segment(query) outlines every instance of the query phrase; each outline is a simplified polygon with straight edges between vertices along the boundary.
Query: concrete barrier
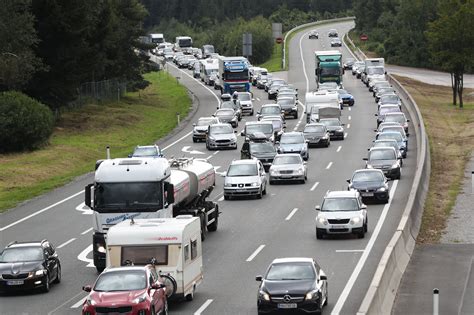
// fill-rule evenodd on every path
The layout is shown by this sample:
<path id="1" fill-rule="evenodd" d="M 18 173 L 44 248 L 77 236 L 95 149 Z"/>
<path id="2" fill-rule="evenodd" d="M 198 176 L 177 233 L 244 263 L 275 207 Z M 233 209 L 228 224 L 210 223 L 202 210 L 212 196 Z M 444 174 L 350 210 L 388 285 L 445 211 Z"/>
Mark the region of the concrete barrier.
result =
<path id="1" fill-rule="evenodd" d="M 367 292 L 357 313 L 358 315 L 387 314 L 391 313 L 400 282 L 413 252 L 420 227 L 423 214 L 424 204 L 428 190 L 431 166 L 430 161 L 429 145 L 422 116 L 416 103 L 409 93 L 394 77 L 389 74 L 387 79 L 399 93 L 412 120 L 417 141 L 417 160 L 416 169 L 411 191 L 408 198 L 407 203 L 398 226 L 382 256 Z M 366 58 L 365 54 L 346 36 L 345 38 L 353 48 L 354 52 L 344 43 L 356 59 L 362 60 Z"/>

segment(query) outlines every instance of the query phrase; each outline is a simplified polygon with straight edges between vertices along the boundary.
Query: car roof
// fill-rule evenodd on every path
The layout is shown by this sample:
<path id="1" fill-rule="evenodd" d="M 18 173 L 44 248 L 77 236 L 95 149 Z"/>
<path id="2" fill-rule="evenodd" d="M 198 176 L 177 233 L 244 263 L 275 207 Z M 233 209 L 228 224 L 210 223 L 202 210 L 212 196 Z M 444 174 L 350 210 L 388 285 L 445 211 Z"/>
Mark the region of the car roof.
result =
<path id="1" fill-rule="evenodd" d="M 150 266 L 148 265 L 144 265 L 146 266 L 128 266 L 110 267 L 106 268 L 102 273 L 103 274 L 108 272 L 125 271 L 145 271 L 150 269 Z"/>
<path id="2" fill-rule="evenodd" d="M 281 156 L 285 156 L 283 157 L 289 156 L 300 157 L 301 159 L 301 155 L 298 153 L 279 153 L 281 154 L 277 154 L 275 157 L 275 158 Z"/>
<path id="3" fill-rule="evenodd" d="M 394 151 L 396 150 L 392 147 L 372 147 L 369 152 L 376 151 L 392 150 Z"/>
<path id="4" fill-rule="evenodd" d="M 354 171 L 353 175 L 357 173 L 364 172 L 375 172 L 383 174 L 383 171 L 379 169 L 369 169 L 365 168 L 363 169 L 359 169 Z"/>
<path id="5" fill-rule="evenodd" d="M 203 120 L 214 119 L 218 119 L 216 117 L 208 116 L 203 116 L 205 117 L 201 117 L 197 120 Z"/>
<path id="6" fill-rule="evenodd" d="M 359 194 L 358 193 L 357 191 L 328 191 L 325 196 L 324 198 L 357 198 Z"/>
<path id="7" fill-rule="evenodd" d="M 296 131 L 291 131 L 293 132 L 286 132 L 281 135 L 282 136 L 294 136 L 298 135 L 300 136 L 304 133 Z"/>
<path id="8" fill-rule="evenodd" d="M 231 165 L 235 165 L 250 164 L 257 164 L 258 160 L 256 159 L 243 159 L 241 160 L 235 160 L 231 162 Z"/>
<path id="9" fill-rule="evenodd" d="M 391 116 L 395 115 L 402 116 L 402 115 L 406 117 L 404 113 L 400 111 L 401 112 L 391 112 L 386 114 L 385 116 Z"/>
<path id="10" fill-rule="evenodd" d="M 6 248 L 10 248 L 27 247 L 40 247 L 43 243 L 47 242 L 46 240 L 42 240 L 40 241 L 26 241 L 20 242 L 16 241 L 12 242 L 6 246 Z"/>
<path id="11" fill-rule="evenodd" d="M 248 126 L 246 125 L 251 125 L 266 124 L 272 124 L 272 122 L 267 120 L 263 121 L 247 121 L 245 125 Z"/>
<path id="12" fill-rule="evenodd" d="M 327 126 L 321 123 L 309 123 L 305 125 L 305 128 L 309 126 L 321 126 L 325 127 Z"/>
<path id="13" fill-rule="evenodd" d="M 286 258 L 277 258 L 273 260 L 271 264 L 285 263 L 300 262 L 306 262 L 311 263 L 313 262 L 313 258 L 299 257 L 288 257 Z"/>

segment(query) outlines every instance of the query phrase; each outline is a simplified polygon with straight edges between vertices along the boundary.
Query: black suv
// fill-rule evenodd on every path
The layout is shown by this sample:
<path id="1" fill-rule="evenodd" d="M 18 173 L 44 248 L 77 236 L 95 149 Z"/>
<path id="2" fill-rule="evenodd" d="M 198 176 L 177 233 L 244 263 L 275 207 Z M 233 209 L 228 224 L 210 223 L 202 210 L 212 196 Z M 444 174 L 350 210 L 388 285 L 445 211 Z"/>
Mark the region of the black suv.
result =
<path id="1" fill-rule="evenodd" d="M 50 288 L 50 283 L 59 283 L 61 280 L 61 264 L 57 253 L 49 241 L 43 239 L 42 241 L 24 242 L 13 242 L 7 245 L 5 249 L 0 254 L 0 292 L 27 290 L 41 288 L 43 292 L 48 292 Z"/>

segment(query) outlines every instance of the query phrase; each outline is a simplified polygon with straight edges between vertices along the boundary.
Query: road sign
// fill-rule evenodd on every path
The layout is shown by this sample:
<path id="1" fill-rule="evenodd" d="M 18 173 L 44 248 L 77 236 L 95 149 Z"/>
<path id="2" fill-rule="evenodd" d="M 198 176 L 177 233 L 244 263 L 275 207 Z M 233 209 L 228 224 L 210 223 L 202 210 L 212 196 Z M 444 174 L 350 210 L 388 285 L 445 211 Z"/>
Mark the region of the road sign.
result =
<path id="1" fill-rule="evenodd" d="M 252 34 L 250 33 L 244 33 L 243 36 L 243 42 L 242 55 L 246 57 L 252 56 Z"/>
<path id="2" fill-rule="evenodd" d="M 282 23 L 272 23 L 272 37 L 275 39 L 282 37 Z"/>
<path id="3" fill-rule="evenodd" d="M 278 37 L 277 39 L 276 37 L 276 42 L 277 44 L 281 44 L 283 42 L 283 38 L 282 37 Z"/>
<path id="4" fill-rule="evenodd" d="M 361 34 L 359 38 L 361 39 L 359 40 L 366 41 L 368 40 L 368 35 L 364 34 Z"/>

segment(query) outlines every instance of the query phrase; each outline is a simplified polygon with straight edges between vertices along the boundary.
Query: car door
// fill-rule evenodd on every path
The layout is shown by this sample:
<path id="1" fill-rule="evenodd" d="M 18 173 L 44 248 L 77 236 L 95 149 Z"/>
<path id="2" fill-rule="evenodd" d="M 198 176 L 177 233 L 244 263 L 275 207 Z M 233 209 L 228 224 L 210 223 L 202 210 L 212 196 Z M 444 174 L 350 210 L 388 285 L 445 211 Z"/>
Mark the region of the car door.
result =
<path id="1" fill-rule="evenodd" d="M 155 312 L 157 312 L 162 309 L 163 305 L 162 304 L 162 299 L 159 292 L 163 290 L 159 289 L 154 289 L 150 287 L 154 284 L 157 283 L 158 277 L 154 268 L 150 268 L 149 271 L 148 285 L 150 294 L 151 302 L 151 303 L 154 307 Z"/>
<path id="2" fill-rule="evenodd" d="M 328 286 L 327 284 L 327 280 L 320 280 L 320 276 L 325 274 L 322 270 L 318 263 L 314 260 L 313 259 L 313 264 L 316 271 L 317 277 L 317 279 L 316 279 L 318 287 L 320 287 L 322 297 L 326 297 L 327 295 Z"/>
<path id="3" fill-rule="evenodd" d="M 50 247 L 49 243 L 45 243 L 43 246 L 44 257 L 47 271 L 48 270 L 50 281 L 56 278 L 57 274 L 57 267 L 55 258 L 53 253 Z"/>

